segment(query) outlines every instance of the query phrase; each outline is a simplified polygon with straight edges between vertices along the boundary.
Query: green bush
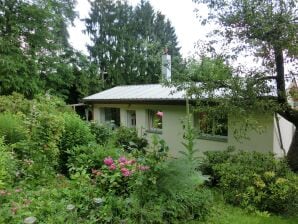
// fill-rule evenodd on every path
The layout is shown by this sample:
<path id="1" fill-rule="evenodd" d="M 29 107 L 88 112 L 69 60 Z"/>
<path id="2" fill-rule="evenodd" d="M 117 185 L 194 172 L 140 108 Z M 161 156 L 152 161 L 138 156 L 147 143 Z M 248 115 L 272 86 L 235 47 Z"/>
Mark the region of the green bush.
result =
<path id="1" fill-rule="evenodd" d="M 77 146 L 67 151 L 68 157 L 67 166 L 69 170 L 70 173 L 74 173 L 81 170 L 85 170 L 89 173 L 91 173 L 91 169 L 97 169 L 103 165 L 103 162 L 104 158 L 109 156 L 118 158 L 120 153 L 117 150 L 113 149 L 108 149 L 101 145 L 94 144 L 90 144 L 90 145 Z"/>
<path id="2" fill-rule="evenodd" d="M 59 144 L 64 128 L 63 122 L 63 118 L 59 114 L 51 113 L 44 111 L 37 111 L 27 117 L 27 125 L 29 130 L 29 138 L 16 144 L 14 150 L 20 162 L 21 167 L 21 171 L 24 176 L 29 179 L 35 179 L 42 176 L 46 177 L 53 173 L 57 170 L 59 161 Z"/>
<path id="3" fill-rule="evenodd" d="M 219 187 L 222 191 L 225 199 L 227 202 L 247 208 L 251 210 L 256 210 L 267 211 L 275 213 L 283 213 L 297 210 L 298 193 L 297 176 L 291 172 L 284 160 L 275 159 L 274 154 L 266 154 L 255 152 L 248 152 L 240 151 L 238 152 L 228 151 L 222 152 L 209 152 L 205 154 L 206 158 L 202 166 L 207 174 L 212 175 L 215 185 Z"/>
<path id="4" fill-rule="evenodd" d="M 16 172 L 16 164 L 14 158 L 12 154 L 9 150 L 7 146 L 4 144 L 3 139 L 4 138 L 0 138 L 0 182 L 0 190 L 9 186 L 12 184 L 15 178 Z"/>
<path id="5" fill-rule="evenodd" d="M 91 184 L 89 180 L 79 176 L 78 179 L 71 181 L 61 175 L 52 180 L 48 178 L 47 186 L 39 186 L 29 190 L 26 186 L 19 186 L 14 189 L 8 189 L 2 192 L 0 199 L 1 206 L 0 211 L 0 223 L 8 223 L 15 224 L 24 223 L 24 219 L 30 217 L 36 217 L 36 223 L 77 223 L 79 219 L 81 223 L 95 223 L 98 219 L 101 206 L 95 202 L 95 198 L 101 197 L 101 193 L 97 187 Z"/>
<path id="6" fill-rule="evenodd" d="M 148 145 L 148 141 L 144 138 L 142 138 L 138 137 L 138 135 L 136 129 L 132 128 L 129 128 L 122 126 L 115 130 L 115 142 L 116 146 L 124 148 L 126 151 L 130 152 L 135 149 L 140 150 L 144 150 L 144 148 Z"/>
<path id="7" fill-rule="evenodd" d="M 0 114 L 0 137 L 4 137 L 4 140 L 6 144 L 12 144 L 20 141 L 25 139 L 26 137 L 26 131 L 22 120 L 19 116 L 8 113 L 4 113 Z"/>
<path id="8" fill-rule="evenodd" d="M 0 96 L 0 113 L 3 112 L 16 113 L 28 114 L 30 111 L 31 105 L 31 101 L 24 98 L 24 96 L 20 94 L 14 92 L 12 95 L 6 96 Z"/>
<path id="9" fill-rule="evenodd" d="M 82 120 L 79 116 L 73 113 L 64 113 L 63 118 L 64 118 L 65 128 L 62 138 L 61 137 L 60 148 L 63 152 L 64 151 L 71 149 L 76 146 L 85 145 L 95 142 L 95 138 L 92 134 L 90 128 L 86 122 Z"/>
<path id="10" fill-rule="evenodd" d="M 143 211 L 142 216 L 138 218 L 137 223 L 140 223 L 142 219 L 144 219 L 143 223 L 153 223 L 155 222 L 149 221 L 154 215 L 159 216 L 155 219 L 161 220 L 155 223 L 172 223 L 184 222 L 192 220 L 203 220 L 209 213 L 212 201 L 211 192 L 203 187 L 204 177 L 198 172 L 190 161 L 186 159 L 172 159 L 166 158 L 165 152 L 159 150 L 164 148 L 163 146 L 155 148 L 158 149 L 147 153 L 145 157 L 146 163 L 150 166 L 149 170 L 137 179 L 135 185 L 133 186 L 134 192 L 134 197 L 137 198 L 139 210 Z M 156 210 L 152 206 L 157 207 L 160 212 L 156 214 L 151 213 Z"/>
<path id="11" fill-rule="evenodd" d="M 86 122 L 81 119 L 78 115 L 71 113 L 65 113 L 63 114 L 64 122 L 64 130 L 60 143 L 60 166 L 61 170 L 63 173 L 67 173 L 67 166 L 66 166 L 68 159 L 68 152 L 77 146 L 87 145 L 91 144 L 95 142 L 95 138 L 92 134 L 90 128 Z"/>
<path id="12" fill-rule="evenodd" d="M 113 135 L 113 130 L 107 125 L 99 124 L 96 122 L 90 122 L 90 126 L 91 132 L 95 137 L 97 143 L 101 145 L 104 145 L 110 141 Z"/>

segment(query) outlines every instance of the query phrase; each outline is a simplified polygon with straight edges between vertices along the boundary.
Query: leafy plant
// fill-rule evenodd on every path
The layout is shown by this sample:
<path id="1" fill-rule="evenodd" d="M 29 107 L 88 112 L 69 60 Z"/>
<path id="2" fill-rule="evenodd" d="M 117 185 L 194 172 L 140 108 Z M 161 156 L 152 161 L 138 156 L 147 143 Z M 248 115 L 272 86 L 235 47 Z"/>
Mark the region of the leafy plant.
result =
<path id="1" fill-rule="evenodd" d="M 142 138 L 138 137 L 138 135 L 136 129 L 132 128 L 129 128 L 122 126 L 115 130 L 115 142 L 116 146 L 121 147 L 123 147 L 126 151 L 130 152 L 135 149 L 138 150 L 144 150 L 144 148 L 148 145 L 148 141 L 144 138 Z"/>
<path id="2" fill-rule="evenodd" d="M 67 165 L 68 168 L 70 173 L 74 173 L 80 170 L 85 170 L 89 173 L 91 173 L 91 169 L 96 169 L 100 168 L 103 164 L 103 162 L 104 158 L 110 156 L 114 158 L 115 158 L 119 157 L 120 153 L 121 152 L 115 149 L 110 149 L 101 145 L 93 144 L 89 144 L 91 145 L 87 145 L 77 146 L 67 151 L 68 156 Z"/>
<path id="3" fill-rule="evenodd" d="M 243 152 L 245 151 L 234 152 L 230 151 L 220 152 L 206 152 L 207 158 L 203 164 L 204 171 L 213 176 L 213 184 L 220 187 L 227 202 L 244 207 L 250 210 L 258 210 L 279 213 L 298 211 L 297 201 L 298 199 L 297 176 L 290 171 L 285 161 L 275 159 L 273 154 L 264 154 L 256 152 Z"/>
<path id="4" fill-rule="evenodd" d="M 0 137 L 2 137 L 3 135 L 5 143 L 10 144 L 12 144 L 20 141 L 25 139 L 27 137 L 26 132 L 23 121 L 20 116 L 14 115 L 10 113 L 4 113 L 0 114 Z"/>
<path id="5" fill-rule="evenodd" d="M 63 116 L 65 127 L 60 143 L 59 147 L 60 151 L 60 163 L 61 169 L 63 173 L 67 173 L 67 168 L 66 166 L 68 158 L 68 152 L 77 146 L 87 145 L 91 144 L 95 142 L 95 138 L 93 134 L 91 132 L 90 128 L 87 123 L 82 120 L 78 115 L 71 113 L 64 113 Z"/>
<path id="6" fill-rule="evenodd" d="M 134 158 L 130 159 L 125 158 L 127 157 L 122 156 L 117 160 L 116 160 L 109 156 L 104 159 L 104 165 L 98 170 L 94 170 L 92 171 L 96 178 L 96 180 L 99 186 L 104 192 L 111 193 L 124 196 L 129 194 L 131 190 L 131 185 L 137 175 L 141 173 L 145 172 L 151 168 L 138 162 Z"/>
<path id="7" fill-rule="evenodd" d="M 101 145 L 104 145 L 110 141 L 113 136 L 113 132 L 110 126 L 97 123 L 98 122 L 90 122 L 90 128 L 91 132 L 95 137 L 96 142 Z"/>
<path id="8" fill-rule="evenodd" d="M 0 182 L 0 190 L 9 186 L 12 184 L 15 178 L 16 170 L 16 163 L 15 161 L 12 153 L 4 143 L 3 140 L 3 138 L 0 138 Z"/>
<path id="9" fill-rule="evenodd" d="M 183 134 L 184 142 L 181 142 L 185 149 L 184 151 L 179 151 L 184 157 L 188 159 L 190 163 L 198 162 L 198 156 L 195 154 L 197 154 L 199 150 L 194 148 L 195 147 L 196 131 L 192 125 L 192 117 L 188 112 L 187 116 L 183 122 L 184 136 Z"/>

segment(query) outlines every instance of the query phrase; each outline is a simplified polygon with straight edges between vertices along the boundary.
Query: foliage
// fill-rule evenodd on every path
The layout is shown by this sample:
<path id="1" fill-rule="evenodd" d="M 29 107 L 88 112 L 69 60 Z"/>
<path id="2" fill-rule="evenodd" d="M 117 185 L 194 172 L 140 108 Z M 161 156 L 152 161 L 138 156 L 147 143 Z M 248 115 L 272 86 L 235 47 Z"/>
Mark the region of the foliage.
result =
<path id="1" fill-rule="evenodd" d="M 130 193 L 131 183 L 139 173 L 145 172 L 151 168 L 139 163 L 133 158 L 128 160 L 125 156 L 121 156 L 118 160 L 115 160 L 111 157 L 106 157 L 104 160 L 104 165 L 98 170 L 94 170 L 92 171 L 96 177 L 96 181 L 103 192 L 115 194 L 124 196 Z"/>
<path id="2" fill-rule="evenodd" d="M 95 136 L 91 134 L 90 128 L 86 122 L 82 120 L 81 119 L 78 115 L 71 113 L 64 113 L 63 116 L 65 124 L 65 130 L 61 140 L 60 147 L 62 151 L 68 150 L 75 146 L 83 145 L 87 145 L 95 141 L 94 137 Z"/>
<path id="3" fill-rule="evenodd" d="M 198 158 L 197 158 L 196 154 L 198 151 L 199 150 L 194 148 L 196 137 L 196 131 L 192 125 L 192 117 L 189 113 L 189 111 L 188 110 L 188 114 L 184 121 L 182 122 L 184 131 L 183 139 L 185 140 L 182 143 L 185 149 L 184 151 L 179 151 L 184 157 L 188 159 L 189 163 L 197 162 Z"/>
<path id="4" fill-rule="evenodd" d="M 120 152 L 114 149 L 110 149 L 101 145 L 94 144 L 90 144 L 88 145 L 83 145 L 74 147 L 70 150 L 67 151 L 68 156 L 67 165 L 70 174 L 71 173 L 75 173 L 84 170 L 91 174 L 91 170 L 100 168 L 103 164 L 103 162 L 104 158 L 110 156 L 114 158 L 119 156 Z"/>
<path id="5" fill-rule="evenodd" d="M 8 149 L 10 148 L 4 144 L 3 138 L 0 138 L 0 155 L 1 153 L 0 162 L 0 190 L 9 186 L 12 184 L 16 176 L 16 163 L 13 156 L 12 152 Z"/>
<path id="6" fill-rule="evenodd" d="M 69 66 L 63 64 L 62 56 L 66 54 L 68 45 L 67 42 L 67 24 L 75 19 L 74 6 L 74 1 L 68 0 L 66 5 L 64 0 L 52 0 L 46 1 L 42 1 L 6 1 L 1 4 L 0 9 L 2 15 L 0 25 L 0 30 L 1 36 L 0 43 L 1 65 L 0 69 L 1 77 L 1 94 L 8 94 L 14 91 L 20 92 L 27 96 L 31 96 L 41 91 L 41 89 L 46 83 L 50 85 L 54 82 L 61 86 L 61 77 L 66 78 L 69 73 Z"/>
<path id="7" fill-rule="evenodd" d="M 229 134 L 233 134 L 236 139 L 240 140 L 247 137 L 248 131 L 254 131 L 260 133 L 264 128 L 264 122 L 257 116 L 261 113 L 265 117 L 269 117 L 280 108 L 274 98 L 268 97 L 264 97 L 271 94 L 271 90 L 265 82 L 256 82 L 255 77 L 247 76 L 241 77 L 237 74 L 234 74 L 235 70 L 226 62 L 222 56 L 207 57 L 204 54 L 199 61 L 192 60 L 187 64 L 186 73 L 179 81 L 173 84 L 180 90 L 185 90 L 190 100 L 190 110 L 194 115 L 199 114 L 205 115 L 199 120 L 208 124 L 213 124 L 205 131 L 213 133 L 220 132 L 227 129 L 227 125 L 229 125 Z"/>
<path id="8" fill-rule="evenodd" d="M 235 207 L 229 204 L 224 203 L 222 195 L 216 191 L 213 191 L 214 196 L 215 195 L 210 214 L 204 222 L 189 222 L 192 224 L 198 223 L 209 224 L 248 224 L 252 223 L 257 224 L 272 224 L 270 223 L 279 224 L 295 224 L 298 220 L 297 216 L 292 217 L 286 216 L 282 216 L 272 215 L 265 212 L 257 212 L 249 213 L 245 210 L 238 207 Z"/>
<path id="9" fill-rule="evenodd" d="M 142 137 L 138 137 L 137 130 L 134 128 L 128 128 L 124 126 L 122 126 L 117 129 L 116 130 L 114 134 L 115 141 L 115 145 L 118 147 L 123 147 L 126 151 L 130 152 L 135 149 L 136 150 L 144 150 L 144 148 L 148 145 L 148 141 L 144 138 Z"/>
<path id="10" fill-rule="evenodd" d="M 158 192 L 170 195 L 174 195 L 184 191 L 187 189 L 196 189 L 204 183 L 205 179 L 199 171 L 195 170 L 194 165 L 187 159 L 173 159 L 166 162 L 163 169 L 161 169 L 158 175 L 157 184 Z"/>
<path id="11" fill-rule="evenodd" d="M 88 47 L 92 60 L 99 66 L 101 75 L 104 82 L 104 88 L 122 84 L 157 83 L 161 78 L 160 73 L 162 49 L 167 48 L 172 56 L 172 66 L 174 75 L 183 69 L 181 56 L 179 52 L 178 43 L 175 31 L 169 20 L 166 20 L 164 15 L 159 12 L 155 12 L 149 1 L 141 1 L 139 5 L 133 7 L 126 1 L 97 0 L 91 2 L 91 11 L 89 17 L 85 19 L 86 28 L 86 32 L 91 38 L 91 43 Z"/>
<path id="12" fill-rule="evenodd" d="M 15 92 L 13 94 L 6 96 L 0 96 L 0 112 L 7 112 L 12 114 L 16 112 L 20 114 L 28 114 L 30 111 L 32 101 L 25 99 L 24 96 Z"/>
<path id="13" fill-rule="evenodd" d="M 0 19 L 0 78 L 1 82 L 0 95 L 8 95 L 15 91 L 23 94 L 27 97 L 32 97 L 40 93 L 50 93 L 65 98 L 71 103 L 76 103 L 79 98 L 94 91 L 100 90 L 100 80 L 97 74 L 97 67 L 88 61 L 86 56 L 74 51 L 68 43 L 68 34 L 67 27 L 72 24 L 76 16 L 76 12 L 74 11 L 76 0 L 41 0 L 23 1 L 15 0 L 2 2 L 0 6 L 0 14 L 2 15 Z"/>
<path id="14" fill-rule="evenodd" d="M 286 119 L 291 122 L 296 126 L 298 125 L 298 112 L 292 108 L 288 103 L 286 88 L 286 80 L 291 77 L 294 78 L 295 72 L 295 66 L 297 63 L 298 49 L 297 45 L 298 31 L 297 14 L 298 4 L 296 0 L 275 0 L 269 1 L 247 0 L 195 0 L 193 2 L 204 3 L 208 6 L 209 10 L 208 22 L 212 21 L 222 26 L 214 32 L 220 34 L 232 44 L 237 43 L 238 47 L 233 47 L 232 52 L 236 58 L 240 51 L 245 50 L 253 53 L 256 59 L 262 58 L 263 71 L 257 72 L 254 70 L 248 72 L 244 71 L 245 76 L 251 77 L 253 86 L 257 86 L 262 83 L 272 88 L 272 92 L 276 93 L 279 106 L 276 110 Z M 288 152 L 287 158 L 290 166 L 294 171 L 298 171 L 298 146 L 298 132 L 297 130 L 292 138 L 292 143 Z M 285 70 L 285 65 L 290 68 Z M 201 21 L 206 24 L 206 20 Z M 252 108 L 258 109 L 256 106 Z"/>
<path id="15" fill-rule="evenodd" d="M 28 178 L 35 178 L 39 176 L 47 176 L 56 170 L 58 166 L 60 153 L 59 149 L 59 145 L 60 139 L 64 130 L 63 119 L 59 114 L 55 115 L 49 111 L 42 111 L 33 108 L 31 115 L 27 117 L 27 123 L 29 130 L 29 138 L 23 141 L 16 144 L 15 151 L 21 161 L 22 167 L 22 173 Z"/>
<path id="16" fill-rule="evenodd" d="M 275 159 L 272 154 L 265 154 L 254 152 L 240 152 L 234 153 L 231 151 L 219 152 L 210 152 L 206 153 L 207 158 L 203 164 L 203 169 L 207 174 L 212 175 L 213 183 L 220 187 L 227 202 L 237 205 L 239 205 L 252 210 L 256 209 L 276 213 L 293 212 L 297 212 L 297 178 L 288 168 L 285 161 Z"/>
<path id="17" fill-rule="evenodd" d="M 4 140 L 6 144 L 12 144 L 20 141 L 25 139 L 27 137 L 26 135 L 26 131 L 22 120 L 19 116 L 8 113 L 1 113 L 0 116 L 0 137 L 4 137 Z"/>
<path id="18" fill-rule="evenodd" d="M 62 172 L 67 173 L 67 171 L 66 164 L 68 159 L 68 155 L 67 151 L 72 150 L 75 146 L 88 145 L 95 142 L 95 138 L 93 134 L 91 132 L 90 128 L 86 122 L 82 120 L 81 119 L 78 115 L 71 113 L 64 113 L 63 116 L 64 121 L 65 125 L 65 129 L 60 141 L 59 150 L 60 148 L 60 163 L 62 171 Z"/>
<path id="19" fill-rule="evenodd" d="M 144 163 L 150 166 L 150 170 L 137 178 L 133 188 L 133 195 L 136 199 L 135 203 L 139 211 L 132 211 L 137 219 L 137 223 L 150 223 L 153 218 L 157 223 L 174 222 L 196 219 L 200 220 L 205 218 L 208 214 L 208 208 L 212 200 L 210 192 L 201 186 L 205 179 L 195 169 L 192 162 L 191 164 L 188 159 L 172 159 L 167 158 L 167 147 L 165 147 L 164 142 L 155 137 L 153 140 L 153 149 L 147 152 L 146 156 L 141 158 Z"/>
<path id="20" fill-rule="evenodd" d="M 211 184 L 211 186 L 216 186 L 218 185 L 220 180 L 220 176 L 218 174 L 215 170 L 215 166 L 219 164 L 222 164 L 227 162 L 231 156 L 231 153 L 235 151 L 235 149 L 231 147 L 230 146 L 227 150 L 221 151 L 208 151 L 204 152 L 205 157 L 199 167 L 203 174 L 208 175 L 209 175 L 209 184 Z"/>
<path id="21" fill-rule="evenodd" d="M 23 223 L 24 218 L 32 216 L 36 218 L 37 222 L 46 223 L 75 223 L 78 219 L 82 221 L 95 222 L 97 218 L 96 215 L 100 207 L 99 205 L 94 202 L 94 198 L 100 197 L 100 191 L 95 186 L 90 184 L 87 180 L 82 179 L 74 181 L 69 181 L 64 177 L 59 175 L 54 179 L 48 179 L 47 186 L 40 186 L 33 189 L 27 188 L 26 185 L 18 187 L 14 189 L 8 189 L 2 192 L 0 199 L 1 203 L 0 216 L 0 223 Z"/>
<path id="22" fill-rule="evenodd" d="M 110 139 L 112 138 L 113 134 L 111 127 L 107 125 L 96 123 L 98 122 L 90 122 L 90 128 L 91 132 L 95 137 L 96 141 L 98 144 L 103 145 L 107 144 Z"/>
<path id="23" fill-rule="evenodd" d="M 130 201 L 129 208 L 130 208 L 127 212 L 129 217 L 137 223 L 188 223 L 195 220 L 200 221 L 204 220 L 209 214 L 210 201 L 211 195 L 209 190 L 201 189 L 196 191 L 190 190 L 183 191 L 176 195 L 173 195 L 173 197 L 168 197 L 162 194 L 158 195 L 158 197 L 154 197 L 149 200 L 144 204 L 140 203 L 139 199 L 134 198 Z"/>

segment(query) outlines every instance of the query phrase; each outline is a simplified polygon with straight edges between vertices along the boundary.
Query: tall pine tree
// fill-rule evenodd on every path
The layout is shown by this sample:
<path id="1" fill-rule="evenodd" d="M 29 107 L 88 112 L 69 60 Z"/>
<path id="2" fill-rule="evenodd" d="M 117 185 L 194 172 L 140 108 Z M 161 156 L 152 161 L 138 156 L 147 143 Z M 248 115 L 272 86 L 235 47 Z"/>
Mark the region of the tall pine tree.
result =
<path id="1" fill-rule="evenodd" d="M 0 2 L 0 94 L 10 94 L 15 91 L 23 94 L 28 97 L 33 97 L 35 94 L 47 92 L 64 97 L 69 102 L 77 102 L 79 98 L 90 93 L 88 90 L 95 91 L 100 88 L 99 79 L 97 75 L 96 67 L 89 62 L 84 55 L 74 51 L 68 42 L 68 34 L 67 27 L 72 23 L 76 16 L 74 10 L 75 4 L 75 0 L 4 0 Z"/>
<path id="2" fill-rule="evenodd" d="M 122 84 L 156 83 L 160 80 L 161 74 L 161 55 L 165 46 L 169 51 L 173 58 L 172 68 L 174 72 L 181 71 L 182 58 L 179 52 L 177 38 L 174 29 L 169 21 L 159 12 L 155 12 L 149 2 L 143 0 L 136 8 L 131 6 L 125 1 L 99 0 L 91 2 L 91 11 L 88 18 L 85 20 L 86 24 L 86 31 L 91 38 L 92 44 L 88 46 L 88 50 L 93 61 L 97 63 L 100 69 L 103 80 L 104 79 L 106 88 L 117 85 Z"/>

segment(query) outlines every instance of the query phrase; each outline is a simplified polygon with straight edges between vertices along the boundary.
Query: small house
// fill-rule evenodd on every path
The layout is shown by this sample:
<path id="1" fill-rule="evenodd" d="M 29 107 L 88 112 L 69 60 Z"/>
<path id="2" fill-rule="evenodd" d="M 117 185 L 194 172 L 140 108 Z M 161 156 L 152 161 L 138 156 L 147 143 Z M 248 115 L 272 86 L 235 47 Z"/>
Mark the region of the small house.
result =
<path id="1" fill-rule="evenodd" d="M 183 91 L 178 91 L 173 87 L 167 87 L 160 84 L 147 84 L 145 85 L 137 85 L 117 86 L 84 98 L 84 103 L 92 105 L 93 115 L 93 119 L 100 123 L 112 122 L 116 126 L 122 125 L 128 127 L 136 128 L 140 136 L 146 136 L 150 141 L 152 133 L 158 135 L 165 140 L 170 149 L 170 155 L 177 156 L 179 151 L 183 150 L 183 137 L 184 133 L 182 121 L 186 117 L 187 113 L 186 99 Z M 224 128 L 219 131 L 211 132 L 212 129 L 206 129 L 200 122 L 201 116 L 193 115 L 193 126 L 202 129 L 195 142 L 195 147 L 202 152 L 208 150 L 224 150 L 230 145 L 242 150 L 253 150 L 261 152 L 272 152 L 279 156 L 285 155 L 289 148 L 295 129 L 294 125 L 278 115 L 270 115 L 256 115 L 258 120 L 263 124 L 264 130 L 260 133 L 252 131 L 247 133 L 248 139 L 237 140 L 232 133 L 234 129 L 230 125 L 235 118 L 231 116 L 221 120 Z M 162 73 L 165 78 L 169 78 L 170 66 L 167 66 L 162 69 Z M 163 65 L 169 64 L 170 57 L 167 55 L 163 57 Z"/>

